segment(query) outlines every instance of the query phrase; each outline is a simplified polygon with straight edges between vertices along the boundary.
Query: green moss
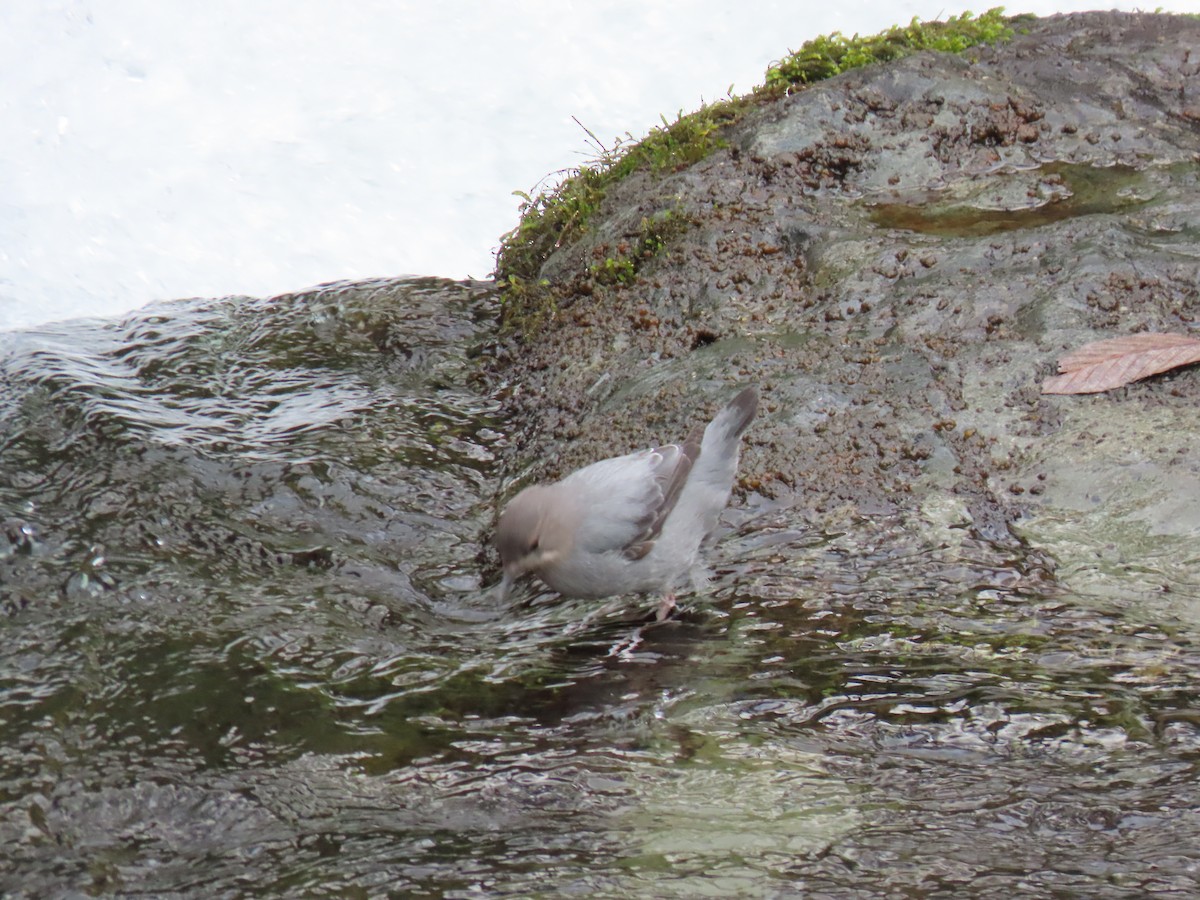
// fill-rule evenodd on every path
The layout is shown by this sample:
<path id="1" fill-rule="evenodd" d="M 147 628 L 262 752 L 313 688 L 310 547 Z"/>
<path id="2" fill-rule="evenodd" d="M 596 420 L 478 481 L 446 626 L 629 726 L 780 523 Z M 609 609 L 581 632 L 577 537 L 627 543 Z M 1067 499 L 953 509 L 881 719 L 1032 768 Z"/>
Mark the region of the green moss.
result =
<path id="1" fill-rule="evenodd" d="M 847 38 L 838 33 L 815 39 L 768 69 L 765 84 L 744 95 L 705 105 L 689 115 L 679 114 L 672 123 L 663 116 L 662 123 L 638 142 L 629 135 L 609 150 L 589 133 L 599 150 L 596 160 L 568 172 L 567 177 L 555 187 L 534 196 L 518 192 L 522 200 L 519 225 L 501 238 L 495 277 L 506 284 L 503 319 L 509 325 L 526 320 L 536 312 L 530 303 L 553 300 L 553 291 L 538 280 L 542 266 L 555 251 L 582 238 L 612 186 L 637 171 L 668 172 L 691 166 L 725 144 L 724 133 L 752 107 L 777 98 L 780 94 L 860 66 L 891 60 L 922 50 L 961 51 L 971 46 L 1010 38 L 1012 30 L 1000 7 L 975 18 L 969 13 L 940 22 L 921 23 L 914 19 L 907 27 L 897 26 L 876 36 Z M 644 248 L 607 257 L 589 268 L 589 275 L 600 283 L 619 284 L 634 280 Z M 552 310 L 536 314 L 539 319 Z"/>
<path id="2" fill-rule="evenodd" d="M 502 330 L 531 334 L 543 325 L 557 313 L 558 305 L 556 295 L 547 279 L 526 279 L 511 273 L 501 294 L 500 323 Z"/>
<path id="3" fill-rule="evenodd" d="M 610 173 L 611 167 L 602 164 L 581 167 L 550 192 L 542 192 L 536 198 L 516 191 L 524 200 L 520 208 L 520 221 L 516 229 L 502 236 L 497 259 L 497 279 L 510 280 L 514 277 L 523 280 L 535 279 L 543 263 L 560 246 L 573 242 L 585 229 L 588 221 L 598 208 L 613 177 Z"/>
<path id="4" fill-rule="evenodd" d="M 674 238 L 691 226 L 692 220 L 676 210 L 667 210 L 642 219 L 636 237 L 628 242 L 598 248 L 597 261 L 588 268 L 588 276 L 596 285 L 617 286 L 631 283 L 645 264 L 663 251 Z M 527 278 L 510 273 L 501 296 L 501 326 L 506 330 L 529 334 L 544 326 L 557 312 L 560 292 L 545 278 Z"/>
<path id="5" fill-rule="evenodd" d="M 581 236 L 606 195 L 608 188 L 639 169 L 657 172 L 675 171 L 699 161 L 723 143 L 720 135 L 725 126 L 736 120 L 743 101 L 728 99 L 702 108 L 686 116 L 680 113 L 674 123 L 662 118 L 662 125 L 636 143 L 631 137 L 610 149 L 602 147 L 596 161 L 573 170 L 556 188 L 533 197 L 522 192 L 514 192 L 523 199 L 518 227 L 502 237 L 496 268 L 497 278 L 504 279 L 514 275 L 523 279 L 536 278 L 546 260 L 559 247 L 572 243 Z"/>
<path id="6" fill-rule="evenodd" d="M 809 41 L 797 51 L 769 67 L 766 78 L 766 88 L 788 88 L 820 81 L 853 69 L 876 63 L 894 60 L 925 50 L 960 52 L 972 46 L 1010 39 L 1012 35 L 1010 20 L 1003 17 L 1003 9 L 997 7 L 976 18 L 969 11 L 947 20 L 921 23 L 915 17 L 907 27 L 896 26 L 875 36 L 848 38 L 838 32 Z"/>
<path id="7" fill-rule="evenodd" d="M 590 276 L 599 283 L 608 285 L 623 284 L 633 281 L 636 274 L 636 267 L 632 259 L 626 255 L 616 257 L 606 257 L 601 261 L 590 266 L 588 271 Z"/>
<path id="8" fill-rule="evenodd" d="M 624 243 L 617 246 L 615 255 L 607 256 L 589 267 L 589 276 L 599 283 L 607 285 L 626 284 L 632 282 L 644 263 L 658 255 L 672 239 L 688 227 L 688 219 L 677 212 L 669 210 L 650 217 L 644 217 L 641 222 L 637 239 L 632 244 Z"/>

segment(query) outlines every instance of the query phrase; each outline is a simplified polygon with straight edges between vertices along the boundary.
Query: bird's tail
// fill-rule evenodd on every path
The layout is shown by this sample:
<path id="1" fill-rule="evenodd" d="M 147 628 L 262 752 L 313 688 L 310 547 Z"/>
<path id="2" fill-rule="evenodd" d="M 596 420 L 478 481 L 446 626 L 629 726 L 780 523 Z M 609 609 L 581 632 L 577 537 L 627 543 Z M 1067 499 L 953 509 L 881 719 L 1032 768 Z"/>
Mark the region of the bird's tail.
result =
<path id="1" fill-rule="evenodd" d="M 750 386 L 741 391 L 718 413 L 705 429 L 704 436 L 704 443 L 707 447 L 711 441 L 720 446 L 738 440 L 755 417 L 758 403 L 758 392 L 756 387 Z"/>

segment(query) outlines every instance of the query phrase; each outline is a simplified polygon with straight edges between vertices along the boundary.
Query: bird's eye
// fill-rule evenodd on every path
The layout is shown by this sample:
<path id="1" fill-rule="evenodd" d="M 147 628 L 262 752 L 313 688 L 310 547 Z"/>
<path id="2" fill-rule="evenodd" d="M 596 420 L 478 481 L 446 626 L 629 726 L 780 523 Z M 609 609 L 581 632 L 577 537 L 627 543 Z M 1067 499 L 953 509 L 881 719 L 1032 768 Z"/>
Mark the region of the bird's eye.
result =
<path id="1" fill-rule="evenodd" d="M 539 548 L 539 539 L 534 539 L 528 548 L 527 553 L 532 553 L 536 552 Z"/>

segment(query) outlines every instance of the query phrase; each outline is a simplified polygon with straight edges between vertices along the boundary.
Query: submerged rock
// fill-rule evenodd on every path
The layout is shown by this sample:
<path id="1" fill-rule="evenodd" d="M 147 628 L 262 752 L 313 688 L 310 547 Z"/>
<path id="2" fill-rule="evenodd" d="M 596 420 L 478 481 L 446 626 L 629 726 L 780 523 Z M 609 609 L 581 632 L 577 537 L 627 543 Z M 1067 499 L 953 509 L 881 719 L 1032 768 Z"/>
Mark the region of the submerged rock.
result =
<path id="1" fill-rule="evenodd" d="M 1047 397 L 1039 389 L 1060 353 L 1095 339 L 1149 330 L 1189 333 L 1197 316 L 1200 246 L 1194 224 L 1200 219 L 1200 19 L 1146 14 L 1091 13 L 1024 22 L 1013 41 L 956 55 L 928 53 L 848 73 L 760 107 L 729 129 L 724 149 L 669 176 L 634 175 L 609 192 L 603 214 L 583 240 L 558 250 L 542 269 L 561 297 L 556 323 L 514 353 L 529 425 L 523 443 L 563 470 L 677 430 L 697 415 L 692 401 L 722 402 L 737 383 L 762 384 L 764 413 L 749 436 L 741 487 L 793 523 L 829 533 L 865 530 L 886 516 L 919 545 L 943 545 L 956 529 L 1002 556 L 1021 546 L 1026 578 L 1052 567 L 1066 587 L 1094 589 L 1111 566 L 1127 571 L 1152 546 L 1184 550 L 1200 528 L 1200 469 L 1191 443 L 1200 431 L 1200 373 L 1184 370 L 1095 397 Z M 627 284 L 600 284 L 588 269 L 632 236 L 641 220 L 668 211 L 692 223 Z"/>

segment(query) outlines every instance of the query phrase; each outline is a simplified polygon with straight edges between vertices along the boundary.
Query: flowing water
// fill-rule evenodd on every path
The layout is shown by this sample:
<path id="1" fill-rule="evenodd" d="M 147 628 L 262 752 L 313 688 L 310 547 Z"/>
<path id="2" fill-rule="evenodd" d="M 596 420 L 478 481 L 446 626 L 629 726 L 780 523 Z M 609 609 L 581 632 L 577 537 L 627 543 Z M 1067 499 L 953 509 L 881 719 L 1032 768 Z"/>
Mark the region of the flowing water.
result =
<path id="1" fill-rule="evenodd" d="M 996 547 L 952 527 L 936 545 L 918 545 L 902 517 L 879 517 L 838 535 L 798 530 L 796 511 L 760 499 L 727 513 L 712 593 L 670 624 L 646 624 L 647 604 L 570 602 L 531 587 L 502 603 L 484 590 L 482 545 L 491 526 L 506 435 L 498 383 L 477 372 L 495 321 L 495 299 L 484 284 L 413 281 L 334 286 L 306 295 L 158 305 L 116 322 L 86 321 L 0 336 L 0 887 L 7 896 L 777 896 L 1193 896 L 1200 887 L 1200 659 L 1195 622 L 1172 612 L 1197 603 L 1196 585 L 1174 569 L 1109 573 L 1104 594 L 1065 597 L 1042 560 L 1016 543 Z"/>

